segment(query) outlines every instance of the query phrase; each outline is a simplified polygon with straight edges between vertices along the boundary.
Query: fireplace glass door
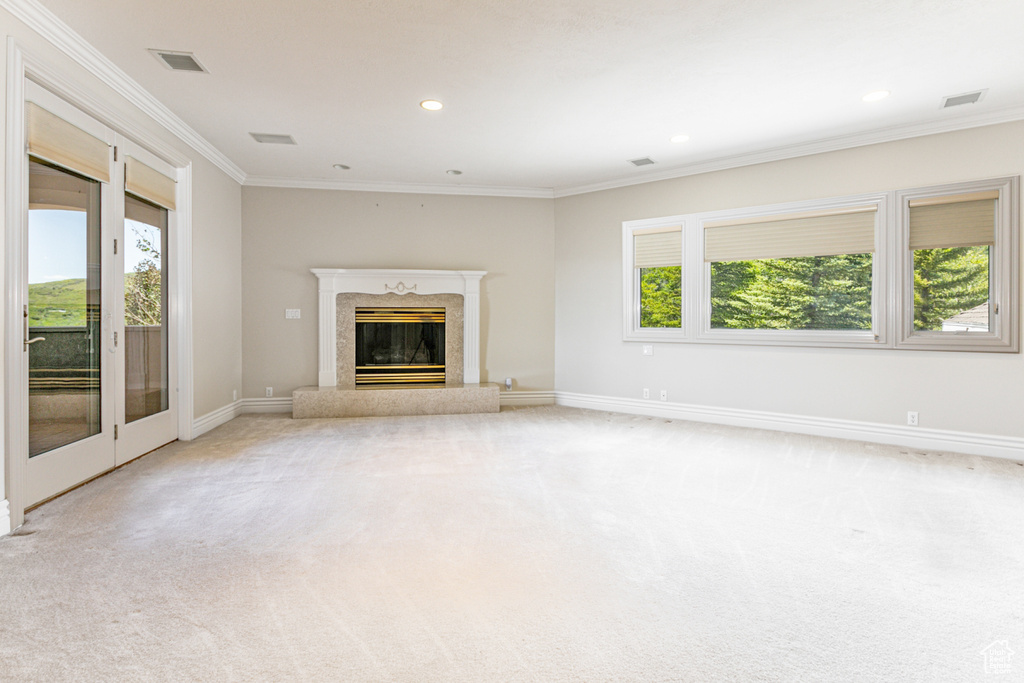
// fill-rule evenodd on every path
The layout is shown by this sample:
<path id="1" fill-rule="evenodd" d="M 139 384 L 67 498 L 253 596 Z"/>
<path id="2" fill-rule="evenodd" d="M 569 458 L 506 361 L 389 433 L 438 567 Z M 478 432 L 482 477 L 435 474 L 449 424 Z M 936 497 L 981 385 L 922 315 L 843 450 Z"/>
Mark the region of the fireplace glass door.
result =
<path id="1" fill-rule="evenodd" d="M 444 384 L 445 380 L 445 308 L 356 308 L 356 385 Z"/>

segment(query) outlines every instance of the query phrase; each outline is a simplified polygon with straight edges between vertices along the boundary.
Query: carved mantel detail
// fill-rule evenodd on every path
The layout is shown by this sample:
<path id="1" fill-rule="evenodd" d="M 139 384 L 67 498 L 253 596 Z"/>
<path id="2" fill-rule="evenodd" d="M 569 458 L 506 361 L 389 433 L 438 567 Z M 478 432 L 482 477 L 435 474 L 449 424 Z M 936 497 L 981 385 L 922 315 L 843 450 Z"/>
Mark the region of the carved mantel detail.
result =
<path id="1" fill-rule="evenodd" d="M 319 283 L 318 383 L 320 387 L 334 387 L 338 385 L 337 348 L 337 295 L 341 293 L 379 294 L 382 290 L 386 293 L 405 294 L 413 291 L 420 295 L 443 294 L 458 294 L 464 296 L 463 326 L 463 384 L 479 384 L 480 377 L 480 282 L 486 271 L 393 270 L 387 269 L 327 269 L 315 268 L 310 271 L 317 276 Z M 404 280 L 409 280 L 413 285 L 406 285 Z"/>
<path id="2" fill-rule="evenodd" d="M 404 294 L 408 292 L 415 292 L 417 289 L 417 284 L 413 284 L 412 286 L 406 286 L 404 282 L 400 281 L 393 287 L 392 287 L 385 283 L 384 287 L 385 289 L 385 293 L 392 292 L 400 294 Z"/>

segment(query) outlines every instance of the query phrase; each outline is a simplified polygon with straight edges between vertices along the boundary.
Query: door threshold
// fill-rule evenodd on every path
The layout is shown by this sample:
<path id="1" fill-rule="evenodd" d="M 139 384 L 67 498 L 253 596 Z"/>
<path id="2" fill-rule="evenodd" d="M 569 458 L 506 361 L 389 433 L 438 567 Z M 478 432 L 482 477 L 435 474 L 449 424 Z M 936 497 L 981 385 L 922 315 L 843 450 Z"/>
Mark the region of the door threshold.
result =
<path id="1" fill-rule="evenodd" d="M 50 502 L 120 469 L 130 464 L 137 462 L 141 459 L 158 450 L 179 440 L 175 439 L 141 455 L 129 461 L 99 473 L 65 490 L 36 503 L 26 507 L 24 511 L 25 515 Z"/>

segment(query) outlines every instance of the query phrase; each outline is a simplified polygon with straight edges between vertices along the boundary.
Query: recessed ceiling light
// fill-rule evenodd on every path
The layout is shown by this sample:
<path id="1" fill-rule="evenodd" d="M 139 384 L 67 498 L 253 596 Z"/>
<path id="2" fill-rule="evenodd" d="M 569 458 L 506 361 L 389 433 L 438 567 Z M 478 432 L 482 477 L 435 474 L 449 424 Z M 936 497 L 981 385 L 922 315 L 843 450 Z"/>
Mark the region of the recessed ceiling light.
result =
<path id="1" fill-rule="evenodd" d="M 350 170 L 351 167 L 347 165 L 341 164 L 335 164 L 334 163 L 333 168 L 339 170 Z"/>
<path id="2" fill-rule="evenodd" d="M 690 140 L 689 135 L 682 134 L 671 136 L 670 141 L 673 143 L 684 143 Z"/>
<path id="3" fill-rule="evenodd" d="M 871 92 L 863 96 L 862 100 L 865 102 L 874 102 L 879 101 L 889 96 L 890 92 L 886 90 L 881 90 L 877 91 Z"/>
<path id="4" fill-rule="evenodd" d="M 461 170 L 453 169 L 451 169 L 446 171 L 447 174 L 455 176 L 463 174 Z"/>
<path id="5" fill-rule="evenodd" d="M 437 111 L 442 109 L 444 105 L 440 101 L 429 99 L 421 102 L 420 105 L 422 108 L 431 111 Z"/>

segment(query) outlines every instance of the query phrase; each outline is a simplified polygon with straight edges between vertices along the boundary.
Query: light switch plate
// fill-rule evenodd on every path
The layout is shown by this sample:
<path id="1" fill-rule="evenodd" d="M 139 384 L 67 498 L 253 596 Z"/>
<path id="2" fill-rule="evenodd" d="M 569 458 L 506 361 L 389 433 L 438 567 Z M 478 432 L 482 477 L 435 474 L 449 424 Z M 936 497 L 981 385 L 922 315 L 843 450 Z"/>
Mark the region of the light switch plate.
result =
<path id="1" fill-rule="evenodd" d="M 301 309 L 285 309 L 285 319 L 301 319 Z"/>

